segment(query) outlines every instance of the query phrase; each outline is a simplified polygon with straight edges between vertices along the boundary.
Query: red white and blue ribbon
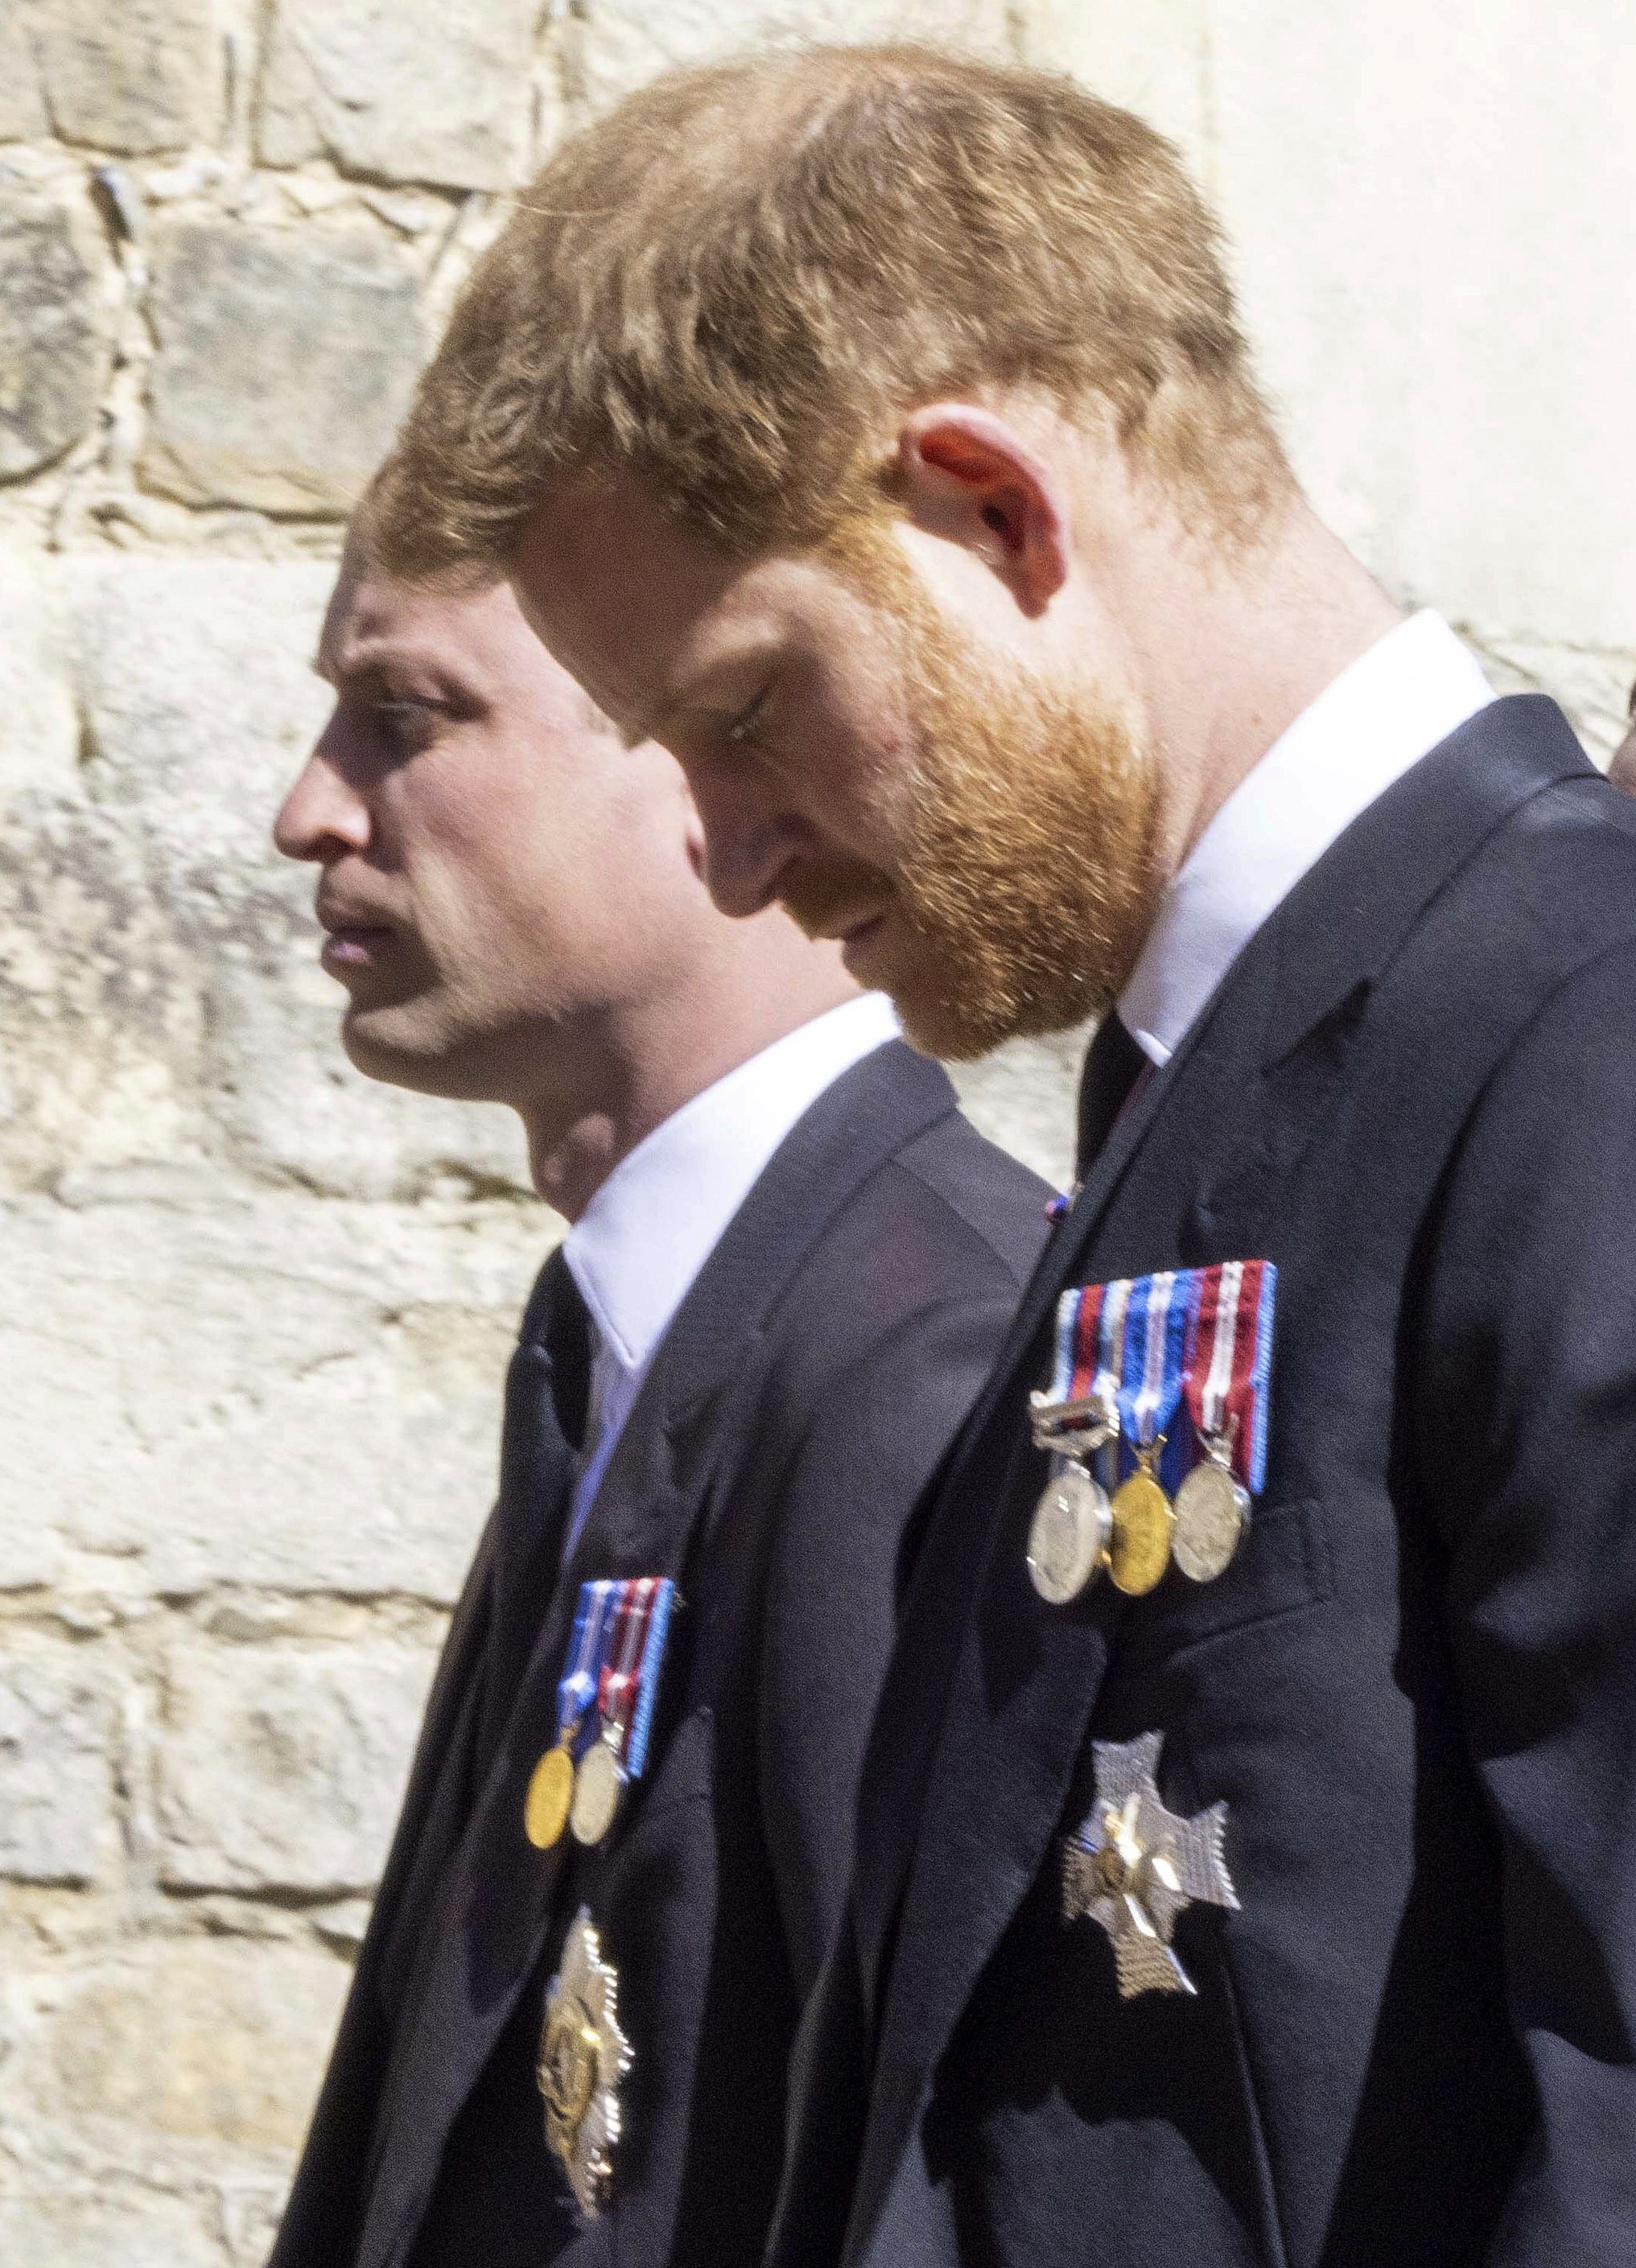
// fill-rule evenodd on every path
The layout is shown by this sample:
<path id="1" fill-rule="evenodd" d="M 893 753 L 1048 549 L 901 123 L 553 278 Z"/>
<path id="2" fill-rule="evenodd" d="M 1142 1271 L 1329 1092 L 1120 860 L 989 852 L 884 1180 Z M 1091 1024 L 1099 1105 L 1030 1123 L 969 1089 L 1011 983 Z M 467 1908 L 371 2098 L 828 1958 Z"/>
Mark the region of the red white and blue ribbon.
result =
<path id="1" fill-rule="evenodd" d="M 1249 1259 L 1071 1288 L 1058 1300 L 1050 1398 L 1058 1403 L 1097 1399 L 1118 1412 L 1117 1470 L 1122 1476 L 1135 1469 L 1138 1450 L 1165 1436 L 1158 1475 L 1172 1494 L 1203 1453 L 1203 1440 L 1230 1440 L 1233 1471 L 1253 1496 L 1264 1484 L 1277 1270 L 1272 1263 Z M 1175 1422 L 1184 1401 L 1192 1425 Z"/>
<path id="2" fill-rule="evenodd" d="M 1188 1407 L 1198 1440 L 1228 1440 L 1234 1474 L 1252 1496 L 1259 1495 L 1264 1484 L 1277 1269 L 1271 1261 L 1231 1261 L 1193 1271 L 1195 1284 L 1190 1302 L 1186 1377 Z"/>
<path id="3" fill-rule="evenodd" d="M 558 1729 L 564 1741 L 583 1749 L 595 1734 L 592 1706 L 597 1696 L 601 1668 L 617 1585 L 609 1580 L 581 1583 L 566 1668 L 557 1686 Z"/>
<path id="4" fill-rule="evenodd" d="M 1190 1271 L 1162 1271 L 1131 1280 L 1124 1337 L 1123 1372 L 1116 1396 L 1121 1421 L 1119 1469 L 1123 1475 L 1135 1469 L 1139 1454 L 1162 1439 L 1164 1447 L 1158 1469 L 1162 1484 L 1174 1489 L 1185 1469 L 1175 1438 L 1175 1416 L 1183 1400 Z"/>
<path id="5" fill-rule="evenodd" d="M 674 1601 L 674 1585 L 670 1578 L 602 1579 L 581 1584 L 568 1668 L 558 1686 L 559 1724 L 572 1736 L 576 1755 L 582 1755 L 605 1728 L 615 1735 L 624 1771 L 632 1780 L 644 1770 Z"/>

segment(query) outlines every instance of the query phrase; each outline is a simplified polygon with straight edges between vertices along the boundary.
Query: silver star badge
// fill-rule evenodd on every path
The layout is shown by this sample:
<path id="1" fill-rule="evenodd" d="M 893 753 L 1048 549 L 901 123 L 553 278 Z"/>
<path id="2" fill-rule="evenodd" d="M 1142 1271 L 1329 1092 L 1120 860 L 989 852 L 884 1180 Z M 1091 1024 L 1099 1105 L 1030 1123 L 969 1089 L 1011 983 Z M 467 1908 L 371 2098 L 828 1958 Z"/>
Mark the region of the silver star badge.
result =
<path id="1" fill-rule="evenodd" d="M 618 2088 L 631 2064 L 631 2051 L 617 2019 L 617 1973 L 601 1956 L 599 1933 L 582 1906 L 568 1933 L 559 1970 L 549 1991 L 536 2074 L 544 2100 L 547 2143 L 563 2164 L 582 2220 L 594 2220 L 606 2202 L 622 2121 Z"/>
<path id="2" fill-rule="evenodd" d="M 1235 1910 L 1240 1904 L 1222 1855 L 1227 1805 L 1220 1801 L 1190 1820 L 1170 1813 L 1159 1795 L 1155 1777 L 1164 1734 L 1154 1731 L 1128 1743 L 1093 1743 L 1096 1799 L 1086 1820 L 1065 1847 L 1063 1903 L 1067 1921 L 1087 1913 L 1105 1930 L 1113 1946 L 1119 1995 L 1128 1999 L 1149 1990 L 1194 1992 L 1195 1988 L 1170 1946 L 1175 1921 L 1197 1900 Z"/>

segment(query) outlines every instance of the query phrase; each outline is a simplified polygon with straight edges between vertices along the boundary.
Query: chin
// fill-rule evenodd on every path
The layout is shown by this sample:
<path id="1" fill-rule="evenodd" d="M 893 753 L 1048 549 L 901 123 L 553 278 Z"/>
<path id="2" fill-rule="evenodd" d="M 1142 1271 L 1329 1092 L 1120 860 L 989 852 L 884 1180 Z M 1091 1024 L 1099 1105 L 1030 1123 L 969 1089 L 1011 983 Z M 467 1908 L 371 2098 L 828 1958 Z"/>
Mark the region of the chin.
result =
<path id="1" fill-rule="evenodd" d="M 343 1020 L 341 1035 L 343 1049 L 353 1066 L 370 1079 L 425 1094 L 453 1100 L 491 1100 L 465 1049 L 450 1042 L 446 1035 L 416 1029 L 412 1017 L 395 1012 L 353 1012 Z"/>

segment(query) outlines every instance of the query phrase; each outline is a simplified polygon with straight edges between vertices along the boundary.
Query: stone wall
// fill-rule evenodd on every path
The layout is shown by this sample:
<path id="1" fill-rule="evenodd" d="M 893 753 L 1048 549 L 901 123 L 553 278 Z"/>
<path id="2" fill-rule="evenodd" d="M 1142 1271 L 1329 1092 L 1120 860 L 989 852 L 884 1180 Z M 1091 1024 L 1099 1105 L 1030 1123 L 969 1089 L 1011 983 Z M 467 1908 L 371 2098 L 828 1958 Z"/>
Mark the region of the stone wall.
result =
<path id="1" fill-rule="evenodd" d="M 491 1483 L 499 1380 L 518 1304 L 556 1226 L 527 1193 L 510 1121 L 367 1086 L 335 1046 L 335 990 L 316 968 L 307 880 L 269 853 L 269 815 L 325 706 L 306 668 L 346 502 L 384 446 L 458 279 L 553 137 L 663 63 L 741 38 L 918 28 L 1065 63 L 1176 134 L 1230 217 L 1251 316 L 1301 465 L 1324 507 L 1403 597 L 1441 603 L 1475 637 L 1505 683 L 1545 682 L 1606 747 L 1636 658 L 1636 438 L 1620 332 L 1635 189 L 1618 0 L 1556 14 L 1507 0 L 1289 10 L 1266 0 L 0 0 L 0 2257 L 41 2268 L 242 2268 L 262 2257 L 391 1822 L 419 1698 Z M 1016 1051 L 968 1082 L 984 1120 L 1041 1164 L 1061 1170 L 1072 1050 Z"/>

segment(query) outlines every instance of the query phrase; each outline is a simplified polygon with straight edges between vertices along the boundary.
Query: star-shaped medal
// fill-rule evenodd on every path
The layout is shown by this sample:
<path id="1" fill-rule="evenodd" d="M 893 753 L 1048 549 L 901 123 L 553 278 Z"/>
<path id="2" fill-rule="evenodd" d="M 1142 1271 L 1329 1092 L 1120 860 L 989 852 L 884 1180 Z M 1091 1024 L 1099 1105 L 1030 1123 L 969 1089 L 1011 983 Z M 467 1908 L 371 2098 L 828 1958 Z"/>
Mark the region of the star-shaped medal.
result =
<path id="1" fill-rule="evenodd" d="M 1127 1999 L 1148 1990 L 1193 1992 L 1195 1988 L 1170 1946 L 1175 1921 L 1197 1900 L 1235 1910 L 1240 1905 L 1222 1854 L 1227 1806 L 1220 1801 L 1190 1820 L 1170 1813 L 1159 1795 L 1155 1777 L 1164 1734 L 1154 1731 L 1128 1743 L 1093 1743 L 1096 1799 L 1085 1821 L 1065 1847 L 1063 1903 L 1067 1921 L 1087 1913 L 1106 1931 L 1113 1946 L 1119 1995 Z"/>
<path id="2" fill-rule="evenodd" d="M 558 1972 L 549 1991 L 537 2067 L 538 2081 L 544 2099 L 546 2140 L 564 2168 L 582 2220 L 595 2219 L 605 2202 L 622 2123 L 618 2088 L 631 2063 L 631 2050 L 617 2020 L 617 1975 L 601 1956 L 599 1933 L 582 1906 L 568 1933 Z"/>

